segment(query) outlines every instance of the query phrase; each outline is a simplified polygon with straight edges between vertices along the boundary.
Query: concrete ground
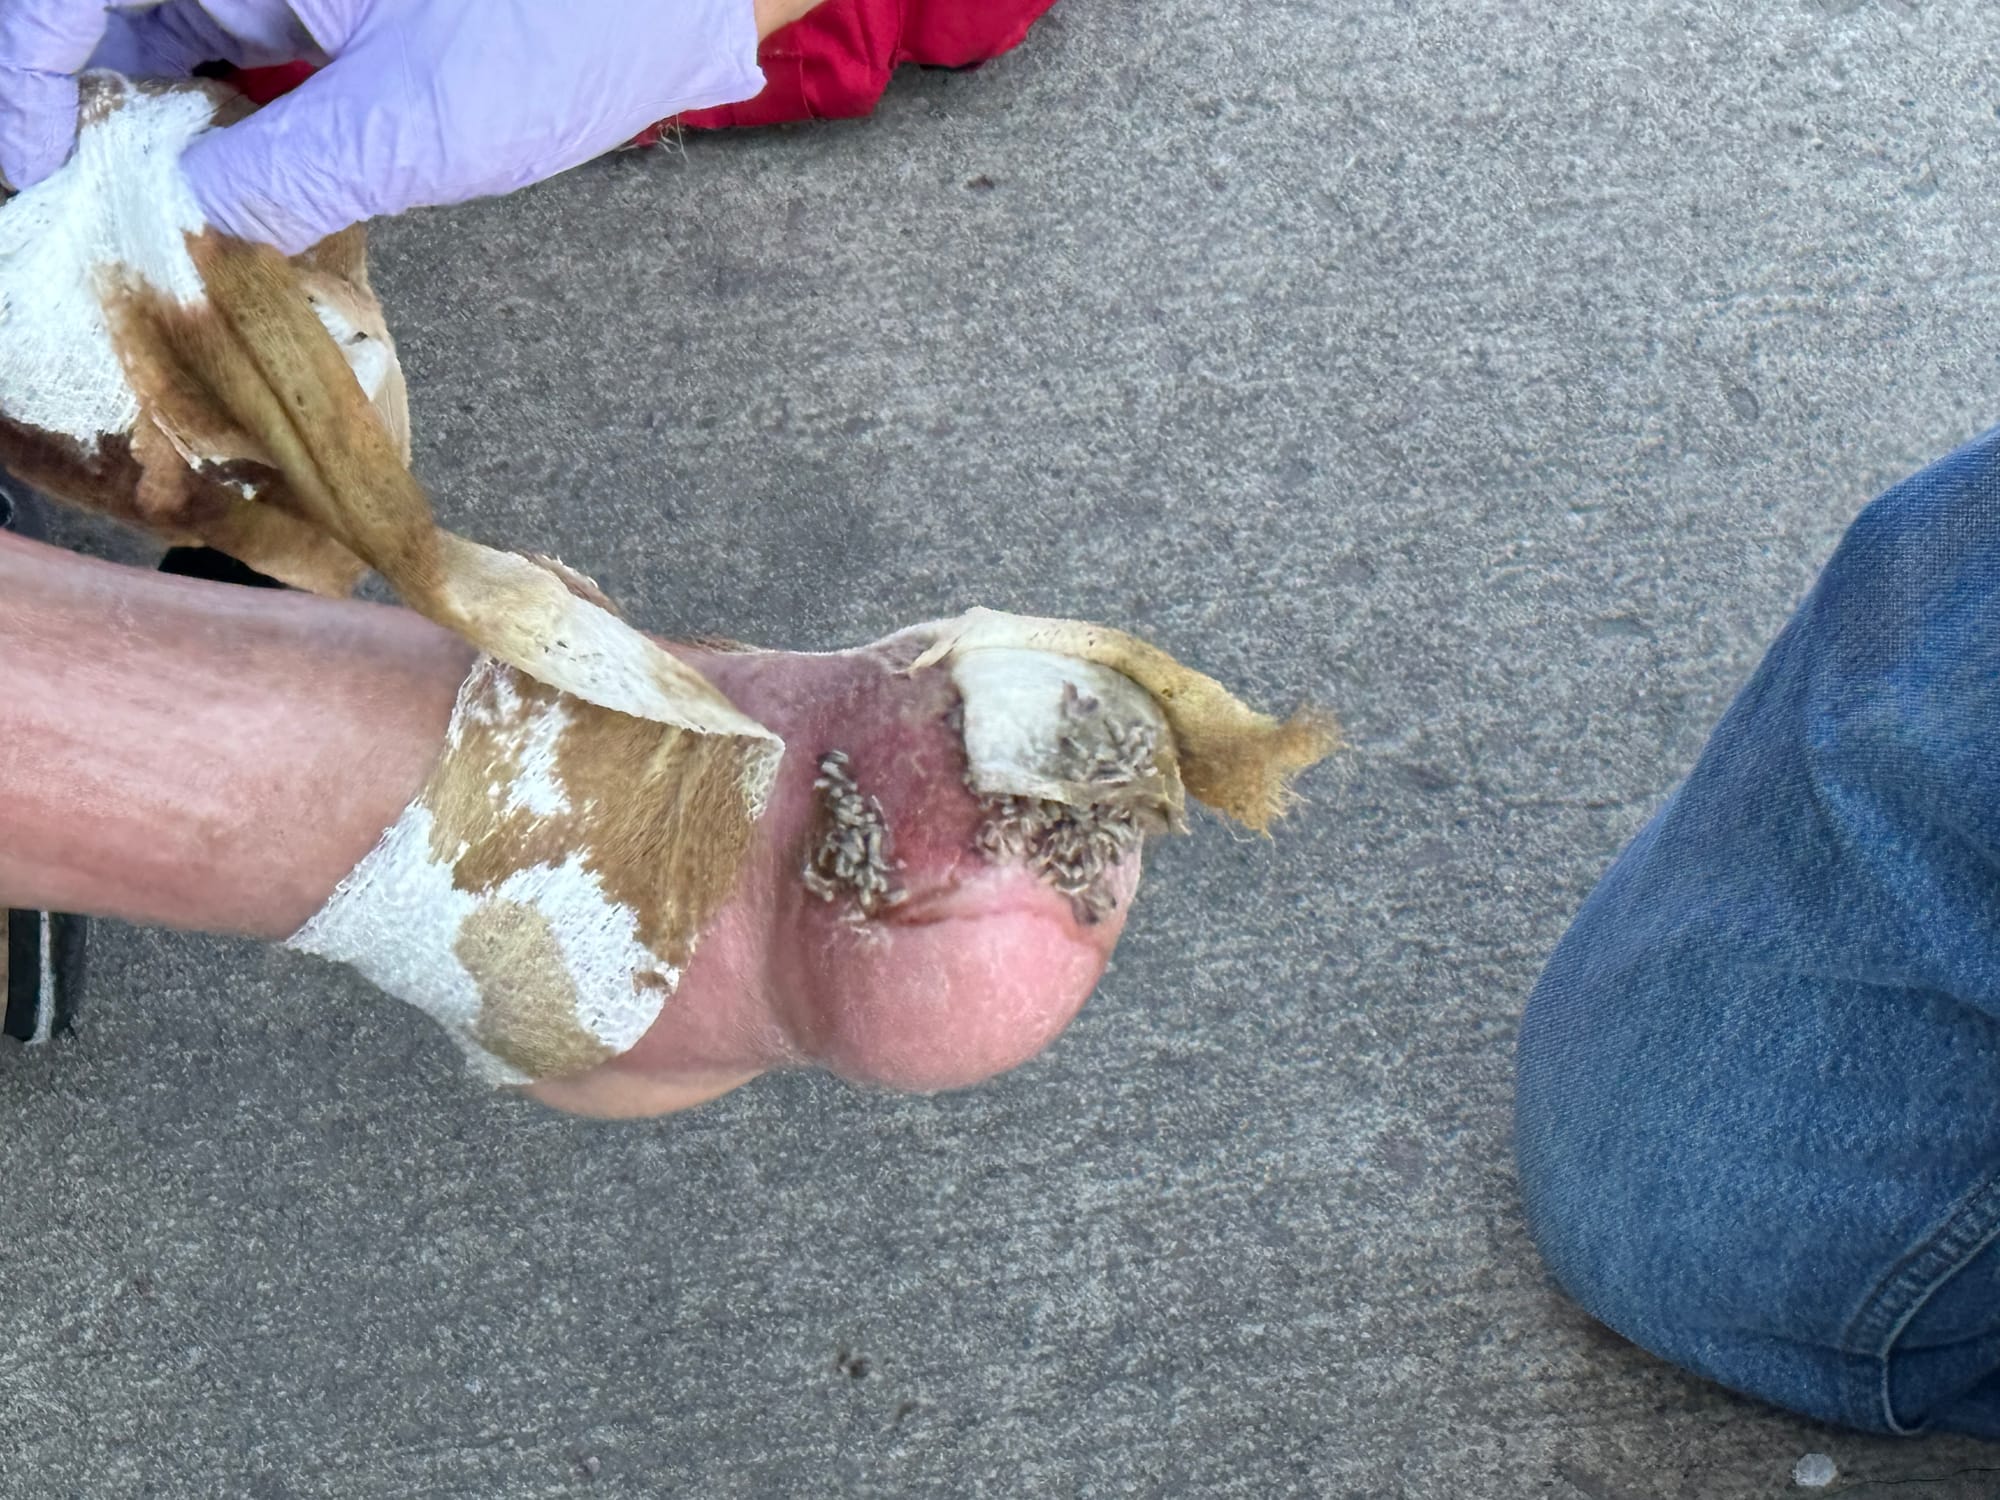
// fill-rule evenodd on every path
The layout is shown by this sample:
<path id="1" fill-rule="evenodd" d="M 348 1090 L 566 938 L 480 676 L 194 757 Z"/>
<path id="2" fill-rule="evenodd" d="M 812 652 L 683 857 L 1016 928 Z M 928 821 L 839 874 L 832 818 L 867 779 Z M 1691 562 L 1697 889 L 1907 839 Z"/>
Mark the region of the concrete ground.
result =
<path id="1" fill-rule="evenodd" d="M 452 522 L 489 539 L 562 550 L 657 627 L 828 647 L 974 602 L 1126 622 L 1276 706 L 1312 696 L 1341 710 L 1354 741 L 1275 845 L 1202 834 L 1165 850 L 1102 993 L 1047 1060 L 967 1095 L 895 1101 L 807 1077 L 765 1081 L 689 1118 L 605 1128 L 481 1095 L 428 1025 L 325 968 L 242 944 L 103 929 L 87 1033 L 42 1055 L 0 1055 L 10 1336 L 0 1354 L 0 1490 L 10 1496 L 1274 1496 L 1724 1500 L 1789 1493 L 1802 1454 L 1838 1465 L 1829 1493 L 1934 1499 L 1995 1493 L 2000 1451 L 1961 1440 L 1870 1441 L 1793 1420 L 1684 1377 L 1594 1327 L 1550 1289 L 1523 1233 L 1510 1166 L 1509 1081 L 1516 1017 L 1541 962 L 1593 880 L 1678 776 L 1851 517 L 1875 490 L 1994 420 L 2000 124 L 1990 7 L 1971 0 L 1791 0 L 1755 7 L 1509 0 L 1064 0 L 1019 53 L 978 73 L 904 75 L 873 121 L 713 140 L 606 161 L 507 202 L 417 215 L 380 231 L 377 269 L 413 378 L 420 468 Z"/>

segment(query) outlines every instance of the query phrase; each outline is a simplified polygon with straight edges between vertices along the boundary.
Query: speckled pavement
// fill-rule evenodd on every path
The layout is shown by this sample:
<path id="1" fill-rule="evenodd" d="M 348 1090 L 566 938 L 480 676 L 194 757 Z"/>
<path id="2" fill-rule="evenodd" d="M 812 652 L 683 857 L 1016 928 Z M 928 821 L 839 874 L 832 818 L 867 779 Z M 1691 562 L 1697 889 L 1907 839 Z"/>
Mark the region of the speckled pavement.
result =
<path id="1" fill-rule="evenodd" d="M 241 944 L 105 928 L 84 1035 L 39 1055 L 0 1054 L 11 1337 L 0 1350 L 0 1490 L 9 1496 L 1301 1496 L 1476 1500 L 1721 1500 L 1790 1494 L 1833 1468 L 1819 1494 L 1947 1500 L 2000 1493 L 2000 1450 L 1963 1440 L 1870 1441 L 1799 1422 L 1688 1379 L 1594 1327 L 1550 1289 L 1523 1233 L 1510 1166 L 1509 1084 L 1515 1021 L 1540 963 L 1593 880 L 1680 774 L 1853 515 L 1877 489 L 1995 421 L 2000 76 L 1990 6 L 1841 0 L 1750 6 L 1418 0 L 1064 0 L 1019 53 L 975 73 L 905 74 L 873 121 L 740 136 L 604 161 L 504 203 L 418 214 L 380 231 L 376 273 L 408 357 L 424 476 L 452 524 L 487 539 L 561 551 L 659 628 L 828 647 L 974 603 L 1117 620 L 1277 707 L 1309 695 L 1341 710 L 1353 739 L 1275 845 L 1201 832 L 1161 851 L 1112 976 L 1046 1060 L 966 1095 L 896 1101 L 807 1077 L 765 1081 L 685 1119 L 603 1127 L 483 1096 L 426 1022 L 313 963 Z"/>

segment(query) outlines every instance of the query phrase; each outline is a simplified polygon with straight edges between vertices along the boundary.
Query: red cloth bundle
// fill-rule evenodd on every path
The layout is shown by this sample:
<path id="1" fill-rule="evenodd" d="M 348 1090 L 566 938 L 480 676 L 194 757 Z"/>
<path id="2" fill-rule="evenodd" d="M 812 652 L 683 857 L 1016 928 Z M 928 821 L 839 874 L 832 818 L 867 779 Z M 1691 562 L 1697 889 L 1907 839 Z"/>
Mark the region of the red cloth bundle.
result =
<path id="1" fill-rule="evenodd" d="M 800 20 L 767 36 L 758 50 L 767 85 L 758 96 L 735 104 L 690 112 L 642 131 L 633 144 L 651 144 L 674 125 L 698 129 L 769 125 L 800 120 L 854 117 L 871 112 L 897 67 L 907 63 L 966 68 L 1016 47 L 1054 0 L 828 0 Z M 237 72 L 232 80 L 256 101 L 265 103 L 295 87 L 313 71 L 305 63 Z"/>

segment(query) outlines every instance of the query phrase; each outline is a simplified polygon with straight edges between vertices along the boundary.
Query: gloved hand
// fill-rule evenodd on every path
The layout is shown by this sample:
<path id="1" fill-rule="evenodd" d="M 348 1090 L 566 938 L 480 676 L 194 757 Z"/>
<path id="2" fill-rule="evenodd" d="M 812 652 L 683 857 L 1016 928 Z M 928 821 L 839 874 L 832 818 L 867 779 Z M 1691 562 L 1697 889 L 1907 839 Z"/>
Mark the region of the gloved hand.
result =
<path id="1" fill-rule="evenodd" d="M 510 191 L 585 162 L 670 114 L 754 97 L 762 86 L 753 0 L 198 0 L 109 8 L 105 0 L 0 0 L 0 174 L 16 189 L 36 183 L 65 161 L 76 136 L 76 71 L 95 64 L 137 76 L 184 76 L 203 60 L 256 66 L 299 59 L 327 65 L 299 88 L 243 122 L 198 139 L 184 156 L 187 176 L 211 223 L 295 254 L 326 235 L 372 216 Z"/>

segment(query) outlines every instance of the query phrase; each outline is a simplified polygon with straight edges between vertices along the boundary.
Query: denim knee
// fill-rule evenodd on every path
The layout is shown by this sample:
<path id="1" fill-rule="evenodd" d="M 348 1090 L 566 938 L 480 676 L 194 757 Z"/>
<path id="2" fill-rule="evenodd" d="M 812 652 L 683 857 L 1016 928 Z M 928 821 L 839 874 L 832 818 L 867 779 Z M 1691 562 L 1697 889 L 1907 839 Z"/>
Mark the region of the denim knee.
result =
<path id="1" fill-rule="evenodd" d="M 1739 970 L 1688 952 L 1655 954 L 1640 972 L 1592 961 L 1605 953 L 1590 926 L 1573 929 L 1532 999 L 1521 1030 L 1516 1119 L 1518 1169 L 1530 1231 L 1557 1283 L 1586 1311 L 1626 1338 L 1694 1373 L 1816 1419 L 1883 1433 L 1939 1425 L 1982 1431 L 1980 1391 L 2000 1369 L 2000 1152 L 1965 1083 L 2000 1084 L 2000 1038 L 1984 1013 L 1930 997 Z M 1953 1060 L 1973 1063 L 1929 1097 L 1922 1078 L 1929 1061 L 1951 1073 Z"/>
<path id="2" fill-rule="evenodd" d="M 1518 1162 L 1530 1226 L 1556 1277 L 1585 1308 L 1630 1339 L 1701 1374 L 1821 1419 L 1886 1432 L 1933 1424 L 1983 1431 L 2000 1407 L 2000 1110 L 2000 721 L 2000 438 L 1990 434 L 1883 496 L 1856 522 L 1810 596 L 1720 723 L 1692 773 L 1606 875 L 1553 955 L 1522 1020 L 1517 1101 Z"/>

